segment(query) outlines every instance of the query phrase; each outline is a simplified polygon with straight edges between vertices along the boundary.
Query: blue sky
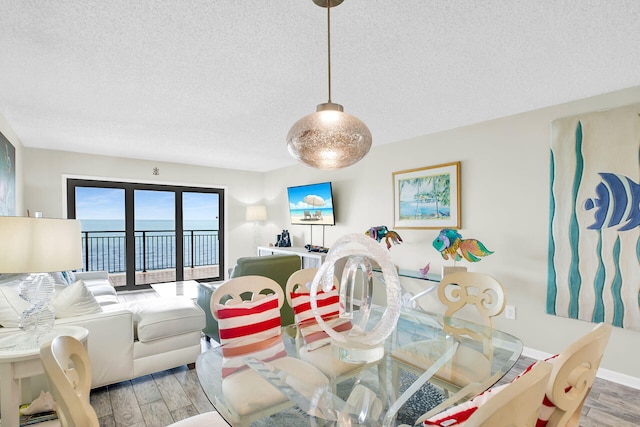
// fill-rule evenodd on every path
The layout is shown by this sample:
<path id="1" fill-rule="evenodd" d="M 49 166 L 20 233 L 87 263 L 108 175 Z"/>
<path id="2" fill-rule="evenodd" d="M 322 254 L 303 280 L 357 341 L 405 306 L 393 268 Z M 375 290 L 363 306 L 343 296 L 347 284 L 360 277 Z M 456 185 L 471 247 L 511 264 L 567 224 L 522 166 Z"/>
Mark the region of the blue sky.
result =
<path id="1" fill-rule="evenodd" d="M 82 187 L 76 187 L 76 217 L 80 219 L 125 219 L 125 214 L 124 196 L 126 192 L 122 189 Z M 134 194 L 135 202 L 136 220 L 174 220 L 174 205 L 175 197 L 173 192 L 136 190 Z M 183 193 L 183 215 L 185 220 L 210 220 L 218 215 L 218 195 L 213 193 Z"/>

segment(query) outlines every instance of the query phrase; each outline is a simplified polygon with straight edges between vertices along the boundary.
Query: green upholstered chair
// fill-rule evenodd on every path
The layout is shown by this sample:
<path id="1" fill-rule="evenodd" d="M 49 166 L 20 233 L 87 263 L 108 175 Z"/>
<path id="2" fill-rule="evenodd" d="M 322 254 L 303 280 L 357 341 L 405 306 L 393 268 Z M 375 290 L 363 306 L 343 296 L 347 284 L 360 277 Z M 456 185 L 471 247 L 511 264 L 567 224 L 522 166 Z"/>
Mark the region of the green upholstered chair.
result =
<path id="1" fill-rule="evenodd" d="M 271 255 L 267 256 L 245 257 L 238 259 L 230 275 L 230 279 L 243 276 L 254 275 L 267 277 L 275 281 L 280 285 L 284 292 L 286 288 L 287 281 L 293 273 L 301 268 L 301 260 L 299 256 L 295 255 Z M 210 309 L 210 299 L 216 284 L 199 283 L 198 291 L 197 304 L 205 311 L 206 317 L 206 325 L 203 331 L 208 338 L 213 338 L 219 342 L 219 335 L 217 322 L 212 315 Z M 281 308 L 281 325 L 286 325 L 293 324 L 295 321 L 292 308 L 285 302 Z"/>

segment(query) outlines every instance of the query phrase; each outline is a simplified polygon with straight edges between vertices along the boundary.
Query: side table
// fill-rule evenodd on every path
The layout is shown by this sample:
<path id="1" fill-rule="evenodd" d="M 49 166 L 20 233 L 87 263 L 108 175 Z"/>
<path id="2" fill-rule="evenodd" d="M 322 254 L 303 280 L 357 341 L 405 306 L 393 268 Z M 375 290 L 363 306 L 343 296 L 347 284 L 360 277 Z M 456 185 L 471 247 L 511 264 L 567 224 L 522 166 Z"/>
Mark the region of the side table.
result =
<path id="1" fill-rule="evenodd" d="M 36 347 L 25 350 L 17 350 L 12 348 L 22 334 L 22 332 L 0 339 L 0 419 L 2 427 L 19 427 L 19 408 L 21 396 L 21 379 L 27 389 L 30 385 L 30 378 L 44 373 L 44 369 L 40 360 L 40 348 Z M 72 336 L 85 344 L 89 333 L 87 329 L 75 326 L 55 326 L 50 334 L 51 338 L 60 335 Z"/>

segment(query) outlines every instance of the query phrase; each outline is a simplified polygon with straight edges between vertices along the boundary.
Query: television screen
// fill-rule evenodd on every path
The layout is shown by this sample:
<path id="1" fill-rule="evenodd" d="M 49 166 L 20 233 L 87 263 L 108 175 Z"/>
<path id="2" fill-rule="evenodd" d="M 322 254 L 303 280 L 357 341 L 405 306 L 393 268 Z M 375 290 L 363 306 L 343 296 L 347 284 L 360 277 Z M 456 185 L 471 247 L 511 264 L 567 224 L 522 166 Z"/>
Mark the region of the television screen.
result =
<path id="1" fill-rule="evenodd" d="M 332 188 L 330 182 L 291 187 L 287 188 L 288 196 L 291 224 L 318 225 L 335 225 L 335 221 L 332 196 Z"/>

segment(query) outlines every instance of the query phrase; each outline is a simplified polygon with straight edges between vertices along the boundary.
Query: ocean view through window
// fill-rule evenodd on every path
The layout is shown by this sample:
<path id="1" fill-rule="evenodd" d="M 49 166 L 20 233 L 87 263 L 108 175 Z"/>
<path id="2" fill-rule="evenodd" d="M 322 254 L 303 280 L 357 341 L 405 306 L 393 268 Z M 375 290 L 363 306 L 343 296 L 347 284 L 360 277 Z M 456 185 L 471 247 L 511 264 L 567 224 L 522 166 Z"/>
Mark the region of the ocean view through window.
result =
<path id="1" fill-rule="evenodd" d="M 120 290 L 147 287 L 152 283 L 195 279 L 200 281 L 219 280 L 223 259 L 223 190 L 203 188 L 183 187 L 77 180 L 69 180 L 68 185 L 68 215 L 81 221 L 85 271 L 107 270 L 113 283 Z"/>

